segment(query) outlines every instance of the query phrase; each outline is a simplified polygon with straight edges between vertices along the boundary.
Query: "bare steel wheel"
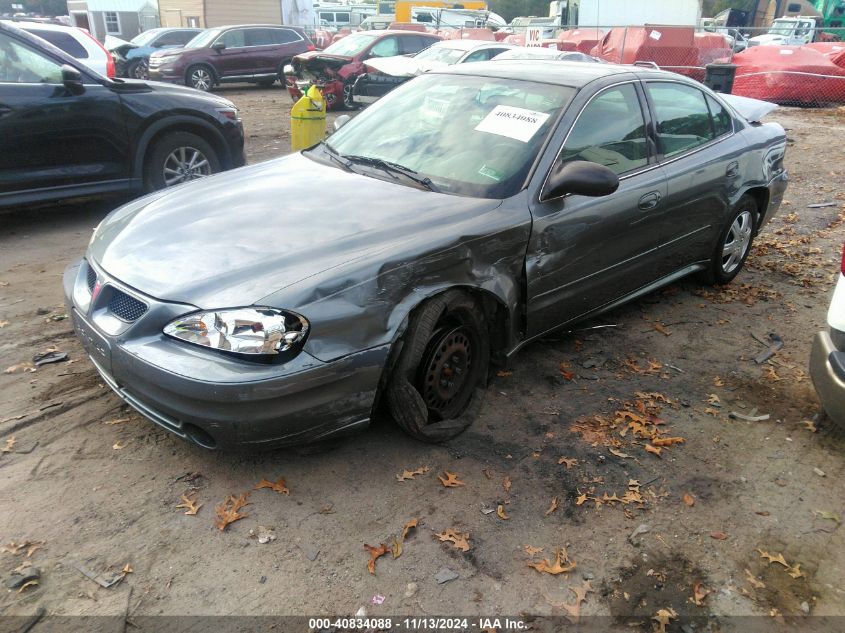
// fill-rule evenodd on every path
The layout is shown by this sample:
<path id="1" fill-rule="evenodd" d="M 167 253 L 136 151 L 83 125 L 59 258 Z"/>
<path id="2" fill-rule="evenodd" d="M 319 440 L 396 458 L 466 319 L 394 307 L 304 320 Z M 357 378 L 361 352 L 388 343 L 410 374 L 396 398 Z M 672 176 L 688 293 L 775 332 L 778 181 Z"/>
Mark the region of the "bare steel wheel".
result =
<path id="1" fill-rule="evenodd" d="M 429 411 L 440 419 L 446 419 L 459 416 L 472 394 L 473 386 L 470 382 L 473 359 L 473 347 L 477 345 L 474 332 L 464 326 L 442 330 L 434 335 L 421 365 L 420 390 Z"/>
<path id="2" fill-rule="evenodd" d="M 210 161 L 200 150 L 194 147 L 181 146 L 174 149 L 167 157 L 164 162 L 162 175 L 166 186 L 171 186 L 210 175 L 212 173 Z"/>
<path id="3" fill-rule="evenodd" d="M 758 209 L 756 200 L 752 196 L 745 194 L 735 205 L 727 220 L 716 244 L 707 270 L 703 271 L 702 276 L 704 281 L 711 284 L 725 284 L 730 282 L 741 270 L 750 252 L 758 221 Z"/>

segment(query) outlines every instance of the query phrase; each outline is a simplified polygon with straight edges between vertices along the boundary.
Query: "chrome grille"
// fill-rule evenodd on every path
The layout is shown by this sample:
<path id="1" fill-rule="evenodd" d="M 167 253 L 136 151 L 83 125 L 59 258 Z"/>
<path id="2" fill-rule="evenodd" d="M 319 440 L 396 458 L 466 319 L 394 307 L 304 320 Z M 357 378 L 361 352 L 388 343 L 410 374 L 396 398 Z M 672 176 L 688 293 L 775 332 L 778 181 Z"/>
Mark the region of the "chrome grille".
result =
<path id="1" fill-rule="evenodd" d="M 87 276 L 87 284 L 89 291 L 93 292 L 93 290 L 96 284 L 97 279 L 97 275 L 94 269 L 88 263 Z"/>
<path id="2" fill-rule="evenodd" d="M 140 318 L 147 310 L 147 305 L 135 298 L 115 288 L 112 293 L 108 303 L 108 310 L 113 314 L 122 320 L 128 322 L 133 322 Z"/>

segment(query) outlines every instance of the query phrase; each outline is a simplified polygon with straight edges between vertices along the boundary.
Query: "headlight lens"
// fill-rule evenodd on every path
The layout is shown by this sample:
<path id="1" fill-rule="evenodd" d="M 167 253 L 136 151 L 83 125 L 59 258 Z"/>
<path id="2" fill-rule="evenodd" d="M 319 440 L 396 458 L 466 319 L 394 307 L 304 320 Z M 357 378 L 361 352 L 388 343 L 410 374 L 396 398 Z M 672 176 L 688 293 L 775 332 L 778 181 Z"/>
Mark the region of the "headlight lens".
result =
<path id="1" fill-rule="evenodd" d="M 250 307 L 198 312 L 180 317 L 167 325 L 163 331 L 167 335 L 186 342 L 226 352 L 254 357 L 282 355 L 294 356 L 302 347 L 309 331 L 309 323 L 305 318 L 287 311 L 262 307 Z"/>

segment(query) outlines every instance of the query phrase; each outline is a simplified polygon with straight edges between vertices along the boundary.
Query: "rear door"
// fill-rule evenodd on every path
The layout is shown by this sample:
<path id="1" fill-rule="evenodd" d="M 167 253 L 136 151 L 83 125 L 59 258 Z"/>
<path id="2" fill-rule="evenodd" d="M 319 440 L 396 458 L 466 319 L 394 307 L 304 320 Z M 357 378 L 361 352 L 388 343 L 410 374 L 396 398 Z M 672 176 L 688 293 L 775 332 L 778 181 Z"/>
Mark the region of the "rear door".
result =
<path id="1" fill-rule="evenodd" d="M 128 186 L 131 165 L 128 137 L 120 98 L 106 86 L 83 74 L 84 94 L 73 95 L 62 85 L 61 60 L 26 42 L 0 30 L 0 200 L 57 187 L 70 187 L 79 190 Z"/>
<path id="2" fill-rule="evenodd" d="M 709 257 L 747 167 L 747 147 L 742 139 L 734 134 L 732 118 L 720 103 L 695 86 L 675 81 L 647 81 L 645 86 L 655 125 L 660 160 L 667 174 L 668 198 L 660 212 L 660 257 L 657 263 L 661 272 L 667 274 L 701 259 Z"/>
<path id="3" fill-rule="evenodd" d="M 251 28 L 245 30 L 245 40 L 246 46 L 249 52 L 250 69 L 255 76 L 262 75 L 275 75 L 277 68 L 275 61 L 275 52 L 277 47 L 275 33 L 275 29 L 269 28 Z"/>
<path id="4" fill-rule="evenodd" d="M 276 45 L 273 50 L 272 55 L 272 63 L 277 72 L 282 71 L 284 64 L 290 63 L 290 61 L 293 57 L 308 50 L 308 43 L 297 31 L 287 28 L 277 28 L 273 30 L 273 37 Z"/>
<path id="5" fill-rule="evenodd" d="M 532 203 L 533 228 L 526 257 L 526 272 L 528 287 L 528 336 L 537 335 L 608 304 L 646 285 L 657 277 L 652 265 L 658 242 L 659 212 L 666 196 L 666 183 L 663 171 L 656 162 L 642 90 L 638 81 L 627 81 L 598 90 L 587 102 L 573 105 L 582 108 L 566 136 L 554 164 L 578 160 L 601 163 L 617 173 L 620 179 L 619 189 L 613 195 L 597 198 L 573 195 Z"/>

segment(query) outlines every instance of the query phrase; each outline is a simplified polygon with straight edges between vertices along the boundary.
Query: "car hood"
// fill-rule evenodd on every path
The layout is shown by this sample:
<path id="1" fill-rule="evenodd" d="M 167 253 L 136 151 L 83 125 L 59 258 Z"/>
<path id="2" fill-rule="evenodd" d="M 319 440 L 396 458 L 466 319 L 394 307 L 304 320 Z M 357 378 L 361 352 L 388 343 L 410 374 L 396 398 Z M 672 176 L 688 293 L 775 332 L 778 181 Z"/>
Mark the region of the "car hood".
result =
<path id="1" fill-rule="evenodd" d="M 323 272 L 343 281 L 345 268 L 385 256 L 387 252 L 405 248 L 409 254 L 427 243 L 426 232 L 442 232 L 498 207 L 502 201 L 440 194 L 351 173 L 312 160 L 299 153 L 228 172 L 148 196 L 114 211 L 100 224 L 87 255 L 117 280 L 160 300 L 190 304 L 205 309 L 249 305 L 299 282 L 314 283 Z"/>
<path id="2" fill-rule="evenodd" d="M 402 56 L 396 56 L 377 59 L 371 59 L 366 62 L 366 66 L 386 75 L 397 77 L 412 77 L 441 68 L 448 67 L 447 63 Z"/>
<path id="3" fill-rule="evenodd" d="M 325 75 L 331 77 L 336 77 L 339 70 L 344 66 L 353 61 L 353 57 L 336 55 L 325 54 L 319 51 L 309 51 L 309 52 L 295 56 L 292 61 L 292 65 L 295 72 L 298 76 L 307 75 Z"/>

